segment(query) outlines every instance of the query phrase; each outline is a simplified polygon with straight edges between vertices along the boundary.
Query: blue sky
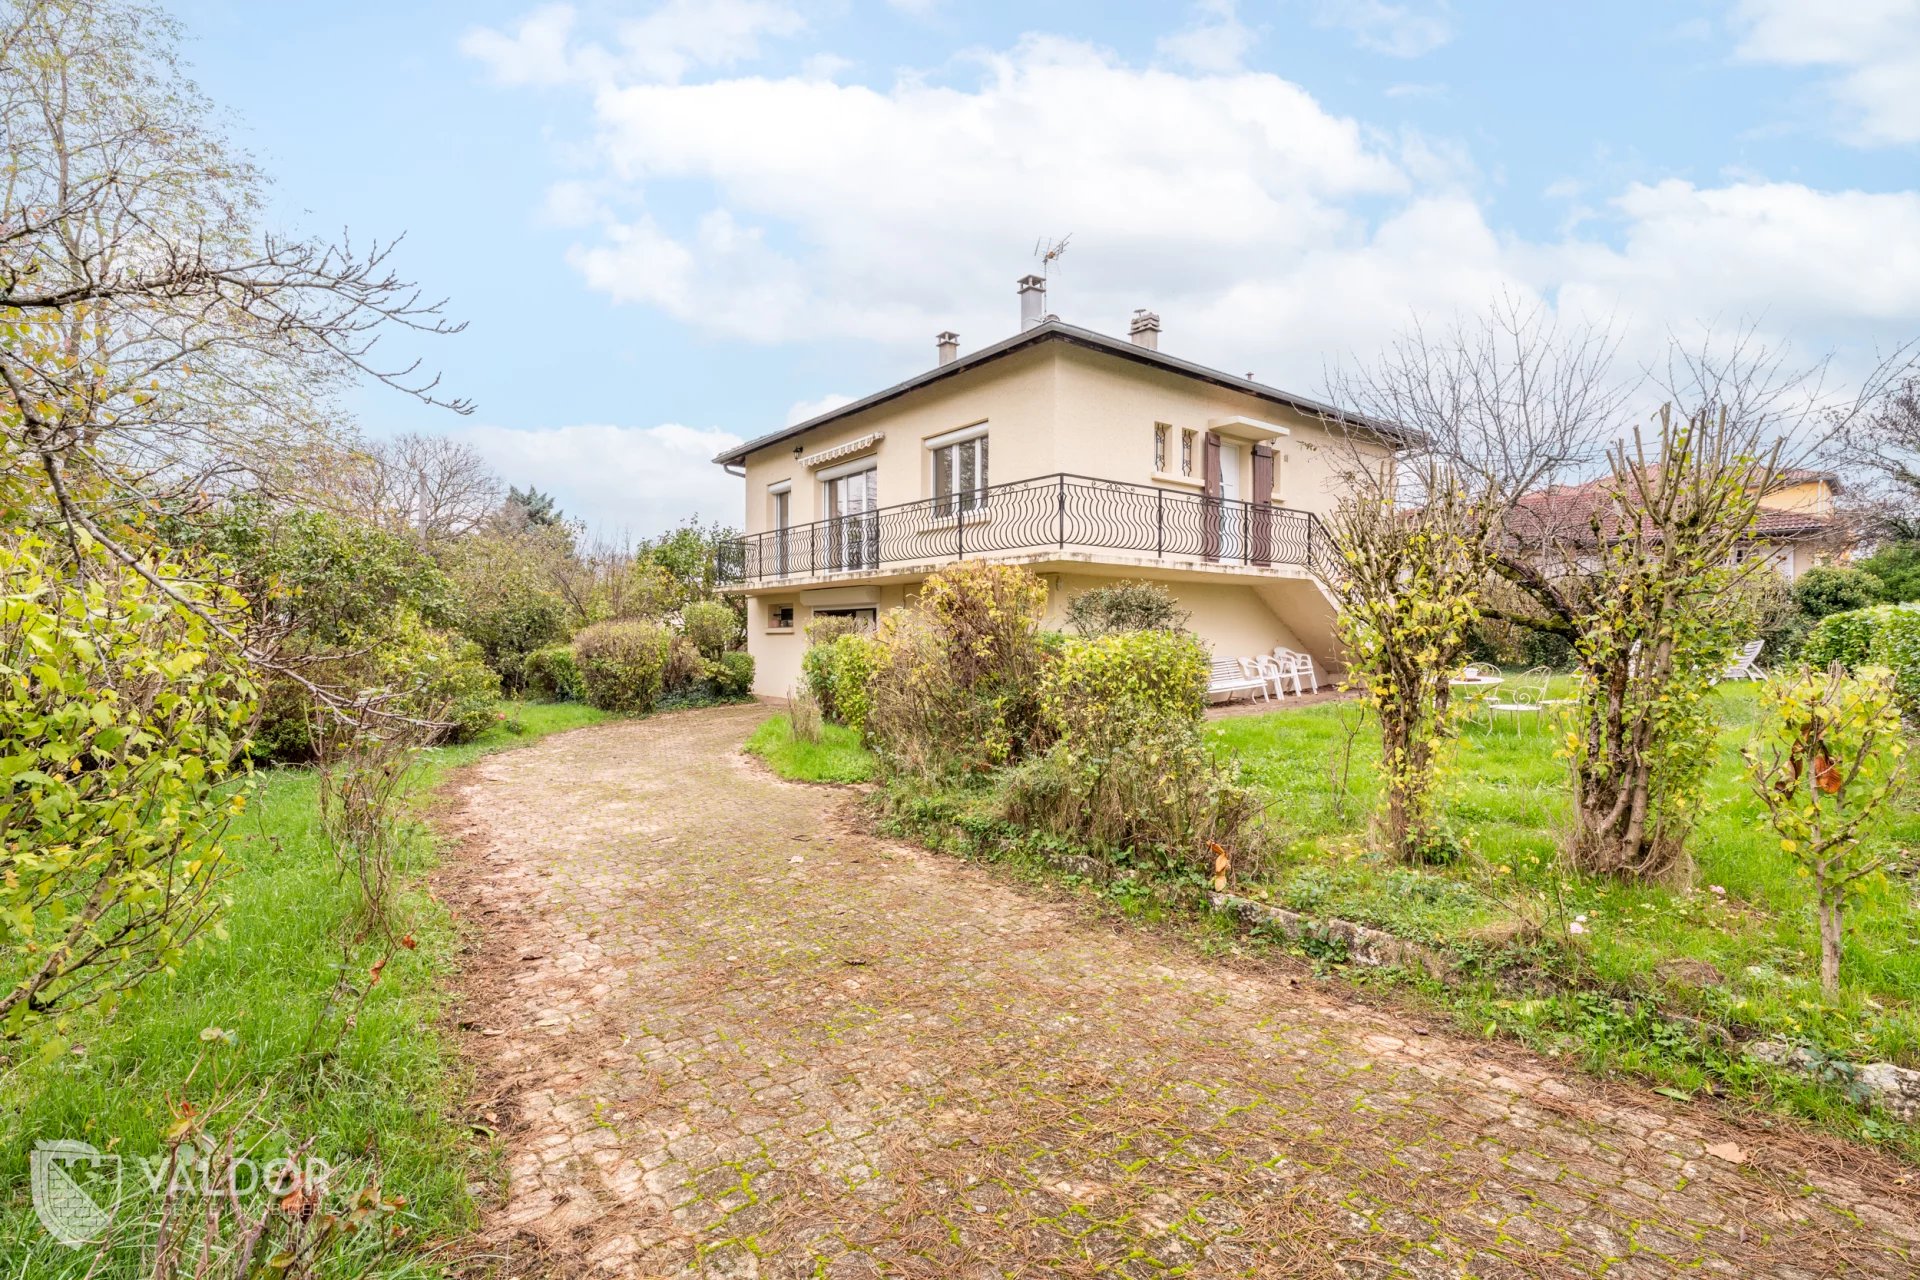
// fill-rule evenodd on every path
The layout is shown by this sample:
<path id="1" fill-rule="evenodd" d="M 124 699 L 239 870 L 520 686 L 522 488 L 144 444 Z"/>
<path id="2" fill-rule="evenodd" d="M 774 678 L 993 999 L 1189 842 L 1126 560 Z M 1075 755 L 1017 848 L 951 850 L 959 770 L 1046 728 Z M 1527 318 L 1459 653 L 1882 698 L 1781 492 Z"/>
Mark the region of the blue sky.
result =
<path id="1" fill-rule="evenodd" d="M 1363 0 L 1208 0 L 1186 6 L 929 0 L 694 0 L 540 3 L 174 0 L 196 76 L 276 182 L 273 222 L 300 231 L 406 238 L 398 263 L 470 327 L 420 351 L 479 411 L 464 421 L 371 388 L 351 405 L 369 432 L 426 429 L 467 435 L 513 483 L 538 483 L 599 528 L 641 535 L 684 515 L 737 518 L 738 486 L 705 461 L 717 448 L 927 367 L 936 330 L 957 328 L 967 350 L 1016 327 L 1014 285 L 1040 236 L 1074 235 L 1051 299 L 1062 318 L 1115 333 L 1141 305 L 1163 315 L 1165 350 L 1312 393 L 1332 361 L 1363 360 L 1412 318 L 1473 310 L 1504 289 L 1576 318 L 1609 317 L 1637 359 L 1669 333 L 1750 324 L 1810 357 L 1834 350 L 1844 371 L 1920 330 L 1920 0 L 1770 0 L 1584 5 Z"/>

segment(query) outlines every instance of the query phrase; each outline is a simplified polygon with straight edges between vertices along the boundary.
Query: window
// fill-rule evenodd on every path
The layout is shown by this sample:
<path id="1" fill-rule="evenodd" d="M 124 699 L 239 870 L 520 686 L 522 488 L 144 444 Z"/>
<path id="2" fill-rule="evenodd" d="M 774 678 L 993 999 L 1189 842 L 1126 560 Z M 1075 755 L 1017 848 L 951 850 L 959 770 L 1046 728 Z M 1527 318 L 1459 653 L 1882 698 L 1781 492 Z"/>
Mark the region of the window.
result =
<path id="1" fill-rule="evenodd" d="M 792 631 L 795 624 L 795 607 L 791 605 L 775 605 L 769 607 L 768 624 L 770 630 Z"/>
<path id="2" fill-rule="evenodd" d="M 813 617 L 838 617 L 851 619 L 869 632 L 874 628 L 877 618 L 877 609 L 872 607 L 856 608 L 817 608 L 813 610 Z"/>
<path id="3" fill-rule="evenodd" d="M 1181 436 L 1181 464 L 1180 475 L 1189 477 L 1193 475 L 1196 440 L 1197 432 L 1192 429 L 1184 429 Z"/>
<path id="4" fill-rule="evenodd" d="M 835 569 L 870 569 L 877 561 L 879 533 L 875 468 L 871 461 L 853 465 L 859 468 L 841 474 L 823 473 L 829 530 L 829 567 Z"/>
<path id="5" fill-rule="evenodd" d="M 1170 424 L 1158 421 L 1154 426 L 1153 451 L 1153 468 L 1156 473 L 1165 473 L 1169 465 L 1170 435 L 1171 431 Z"/>
<path id="6" fill-rule="evenodd" d="M 933 450 L 933 478 L 937 512 L 944 516 L 984 509 L 988 484 L 988 440 L 984 433 L 969 438 L 935 446 Z"/>
<path id="7" fill-rule="evenodd" d="M 777 574 L 783 576 L 789 572 L 790 548 L 789 543 L 790 515 L 790 487 L 781 487 L 771 493 L 771 522 L 774 532 L 774 569 Z"/>

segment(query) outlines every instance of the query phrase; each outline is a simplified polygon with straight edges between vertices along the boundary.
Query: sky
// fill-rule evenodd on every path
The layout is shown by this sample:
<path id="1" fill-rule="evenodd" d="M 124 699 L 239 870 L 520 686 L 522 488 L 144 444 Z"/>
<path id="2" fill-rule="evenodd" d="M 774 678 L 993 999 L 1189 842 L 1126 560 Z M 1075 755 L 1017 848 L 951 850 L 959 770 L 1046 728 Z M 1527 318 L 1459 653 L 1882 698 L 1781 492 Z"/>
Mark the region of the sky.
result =
<path id="1" fill-rule="evenodd" d="M 709 460 L 720 449 L 898 381 L 934 364 L 934 333 L 954 328 L 969 351 L 1017 330 L 1016 285 L 1042 239 L 1072 238 L 1051 274 L 1050 309 L 1069 322 L 1121 335 L 1135 307 L 1161 314 L 1163 351 L 1314 395 L 1335 367 L 1365 363 L 1409 324 L 1471 316 L 1505 293 L 1569 321 L 1611 324 L 1627 361 L 1651 360 L 1667 336 L 1747 328 L 1809 360 L 1830 355 L 1844 377 L 1920 328 L 1920 0 L 1677 0 L 1574 5 L 1433 0 L 1202 0 L 1187 4 L 973 0 L 383 0 L 173 0 L 195 78 L 276 183 L 268 220 L 277 231 L 401 240 L 394 260 L 467 329 L 391 352 L 421 358 L 478 409 L 464 419 L 369 386 L 349 406 L 367 432 L 440 431 L 470 440 L 512 484 L 540 486 L 602 533 L 642 537 L 687 517 L 739 521 L 741 488 Z"/>

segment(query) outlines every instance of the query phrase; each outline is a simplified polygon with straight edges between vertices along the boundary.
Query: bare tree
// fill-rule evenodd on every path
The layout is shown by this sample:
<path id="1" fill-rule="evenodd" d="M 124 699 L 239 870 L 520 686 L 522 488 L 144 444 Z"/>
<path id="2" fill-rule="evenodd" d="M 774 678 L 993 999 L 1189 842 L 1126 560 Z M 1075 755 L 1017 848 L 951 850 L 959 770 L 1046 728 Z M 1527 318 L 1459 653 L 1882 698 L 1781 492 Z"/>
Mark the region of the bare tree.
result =
<path id="1" fill-rule="evenodd" d="M 1909 371 L 1892 380 L 1872 408 L 1840 435 L 1838 455 L 1860 479 L 1849 504 L 1854 521 L 1867 536 L 1905 541 L 1920 540 L 1920 372 Z"/>
<path id="2" fill-rule="evenodd" d="M 454 332 L 457 328 L 390 268 L 391 245 L 278 238 L 257 227 L 264 178 L 218 134 L 211 109 L 177 64 L 177 25 L 157 8 L 131 0 L 0 0 L 0 125 L 9 153 L 0 189 L 0 418 L 5 428 L 0 474 L 9 504 L 97 542 L 134 572 L 144 572 L 137 531 L 146 512 L 192 510 L 200 494 L 240 476 L 271 481 L 288 449 L 333 429 L 335 391 L 363 375 L 462 412 L 466 404 L 444 400 L 411 360 L 386 361 L 376 349 L 383 334 Z M 274 662 L 210 616 L 204 620 L 259 664 Z"/>
<path id="3" fill-rule="evenodd" d="M 451 436 L 410 433 L 392 439 L 370 442 L 359 448 L 343 476 L 344 486 L 360 517 L 416 540 L 428 551 L 480 529 L 499 512 L 502 485 L 485 460 L 472 446 Z"/>

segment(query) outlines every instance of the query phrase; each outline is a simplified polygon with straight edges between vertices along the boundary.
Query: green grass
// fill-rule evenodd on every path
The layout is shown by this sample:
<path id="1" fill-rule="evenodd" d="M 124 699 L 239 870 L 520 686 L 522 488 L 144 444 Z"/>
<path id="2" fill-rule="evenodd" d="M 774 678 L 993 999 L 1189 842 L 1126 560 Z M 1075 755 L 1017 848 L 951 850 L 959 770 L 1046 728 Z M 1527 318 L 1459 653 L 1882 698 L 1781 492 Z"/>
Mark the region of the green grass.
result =
<path id="1" fill-rule="evenodd" d="M 474 1138 L 453 1116 L 462 1088 L 452 1050 L 434 1026 L 455 964 L 456 930 L 420 883 L 436 856 L 424 828 L 407 844 L 399 915 L 418 942 L 417 950 L 398 952 L 330 1053 L 303 1053 L 317 1012 L 345 966 L 359 979 L 378 952 L 368 943 L 342 953 L 356 891 L 336 878 L 334 862 L 317 829 L 314 773 L 301 767 L 263 770 L 250 809 L 230 832 L 229 847 L 238 864 L 223 933 L 191 952 L 176 974 L 152 977 L 107 1018 L 80 1018 L 69 1050 L 0 1067 L 0 1253 L 7 1276 L 80 1276 L 93 1261 L 90 1251 L 65 1250 L 42 1232 L 28 1201 L 28 1153 L 36 1138 L 76 1138 L 119 1152 L 145 1156 L 161 1149 L 171 1098 L 205 1099 L 216 1077 L 242 1092 L 265 1091 L 263 1115 L 330 1163 L 377 1170 L 383 1190 L 407 1197 L 401 1219 L 417 1241 L 470 1229 L 476 1219 L 467 1189 Z M 485 754 L 604 718 L 577 704 L 505 704 L 505 719 L 476 742 L 430 751 L 415 786 L 422 795 L 452 769 Z M 438 1268 L 402 1255 L 368 1274 L 434 1275 Z M 101 1276 L 134 1275 L 138 1251 L 121 1248 Z M 208 1051 L 199 1034 L 209 1026 L 234 1031 L 237 1044 Z M 186 1077 L 204 1051 L 208 1060 L 188 1087 Z"/>
<path id="2" fill-rule="evenodd" d="M 1553 722 L 1467 727 L 1454 748 L 1454 774 L 1447 787 L 1446 818 L 1469 852 L 1454 865 L 1418 869 L 1399 866 L 1370 848 L 1364 830 L 1376 795 L 1377 735 L 1369 724 L 1356 736 L 1350 795 L 1343 799 L 1329 762 L 1341 749 L 1352 705 L 1330 704 L 1216 722 L 1208 736 L 1272 794 L 1281 851 L 1262 881 L 1275 902 L 1378 925 L 1429 942 L 1451 945 L 1510 934 L 1516 921 L 1544 922 L 1550 932 L 1572 917 L 1585 915 L 1587 932 L 1574 941 L 1579 976 L 1598 989 L 1654 996 L 1664 1006 L 1740 1030 L 1808 1039 L 1836 1056 L 1920 1065 L 1920 920 L 1913 881 L 1893 874 L 1870 884 L 1849 910 L 1843 988 L 1837 999 L 1822 999 L 1817 982 L 1817 942 L 1808 882 L 1778 844 L 1746 784 L 1739 753 L 1751 730 L 1755 702 L 1753 686 L 1727 685 L 1717 691 L 1723 722 L 1720 745 L 1690 845 L 1697 871 L 1688 885 L 1638 885 L 1567 875 L 1555 855 L 1568 819 L 1568 778 Z M 1875 837 L 1892 849 L 1920 842 L 1920 820 L 1910 804 L 1887 816 Z M 1680 961 L 1713 966 L 1686 975 Z"/>
<path id="3" fill-rule="evenodd" d="M 784 714 L 777 714 L 760 725 L 744 744 L 745 751 L 763 758 L 778 776 L 789 780 L 818 783 L 859 783 L 871 780 L 875 774 L 875 763 L 871 754 L 862 745 L 857 732 L 840 725 L 823 722 L 821 742 L 813 743 L 794 740 L 790 718 Z"/>

